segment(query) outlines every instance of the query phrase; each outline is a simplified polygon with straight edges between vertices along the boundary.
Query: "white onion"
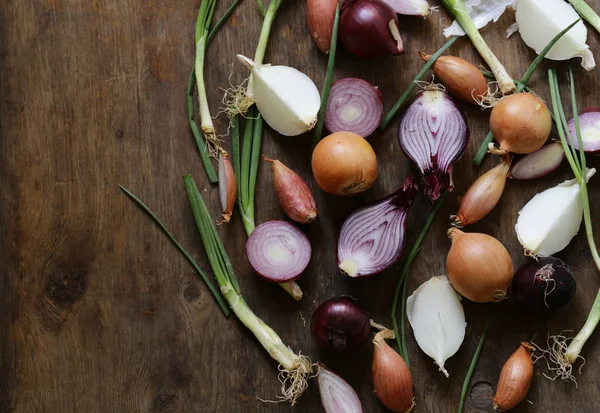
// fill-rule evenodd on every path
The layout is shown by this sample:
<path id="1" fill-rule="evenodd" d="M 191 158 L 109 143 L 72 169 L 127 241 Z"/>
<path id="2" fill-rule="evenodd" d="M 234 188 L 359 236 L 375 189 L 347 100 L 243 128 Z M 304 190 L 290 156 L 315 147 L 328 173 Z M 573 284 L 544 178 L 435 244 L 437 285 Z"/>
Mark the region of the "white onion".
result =
<path id="1" fill-rule="evenodd" d="M 517 0 L 464 0 L 465 7 L 467 10 L 476 28 L 480 29 L 485 26 L 491 21 L 496 22 L 508 7 L 514 4 Z M 466 34 L 460 24 L 455 20 L 452 25 L 444 29 L 443 33 L 446 37 L 455 36 L 462 36 Z"/>

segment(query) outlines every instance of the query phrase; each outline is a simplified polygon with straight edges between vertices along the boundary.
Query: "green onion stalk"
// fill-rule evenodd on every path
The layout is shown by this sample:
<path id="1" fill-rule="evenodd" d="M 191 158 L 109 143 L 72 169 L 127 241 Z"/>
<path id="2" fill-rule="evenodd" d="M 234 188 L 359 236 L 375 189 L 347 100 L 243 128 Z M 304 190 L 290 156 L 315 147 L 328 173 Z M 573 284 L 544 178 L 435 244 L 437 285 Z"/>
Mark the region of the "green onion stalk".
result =
<path id="1" fill-rule="evenodd" d="M 594 262 L 600 271 L 600 257 L 594 240 L 589 199 L 587 185 L 587 173 L 588 173 L 584 148 L 582 141 L 576 99 L 575 85 L 573 73 L 569 70 L 572 107 L 576 135 L 579 146 L 579 153 L 569 144 L 575 140 L 570 134 L 564 110 L 562 105 L 558 80 L 555 70 L 551 69 L 548 72 L 549 83 L 552 99 L 552 104 L 555 118 L 560 125 L 557 129 L 566 157 L 580 188 L 580 194 L 583 207 L 583 215 L 587 239 Z M 552 337 L 554 344 L 550 351 L 551 355 L 550 359 L 558 366 L 557 373 L 560 378 L 573 381 L 572 366 L 580 356 L 583 347 L 600 321 L 600 290 L 599 290 L 587 319 L 581 331 L 566 345 L 568 339 L 561 335 Z"/>
<path id="2" fill-rule="evenodd" d="M 237 279 L 230 260 L 216 229 L 214 222 L 198 189 L 191 175 L 186 175 L 183 179 L 193 213 L 203 244 L 217 283 L 231 310 L 239 319 L 254 335 L 270 356 L 280 364 L 279 371 L 282 395 L 277 397 L 294 405 L 307 387 L 307 381 L 312 373 L 312 364 L 309 358 L 300 354 L 296 354 L 287 346 L 283 342 L 274 330 L 254 314 L 242 296 Z"/>
<path id="3" fill-rule="evenodd" d="M 468 12 L 465 6 L 464 0 L 440 0 L 445 7 L 453 16 L 458 22 L 471 40 L 474 46 L 490 68 L 498 82 L 500 90 L 504 95 L 510 94 L 515 91 L 515 84 L 503 65 L 495 55 L 480 34 Z"/>
<path id="4" fill-rule="evenodd" d="M 568 0 L 581 16 L 599 32 L 600 32 L 600 16 L 588 5 L 586 1 L 582 0 Z"/>

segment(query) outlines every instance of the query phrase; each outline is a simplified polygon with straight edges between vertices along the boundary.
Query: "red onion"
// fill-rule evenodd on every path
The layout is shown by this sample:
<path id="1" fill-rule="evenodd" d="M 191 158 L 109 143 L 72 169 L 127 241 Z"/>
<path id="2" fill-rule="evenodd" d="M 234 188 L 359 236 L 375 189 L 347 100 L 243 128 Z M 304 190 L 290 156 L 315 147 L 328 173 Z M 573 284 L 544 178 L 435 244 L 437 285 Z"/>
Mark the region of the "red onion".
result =
<path id="1" fill-rule="evenodd" d="M 383 104 L 381 98 L 381 91 L 370 83 L 364 80 L 356 78 L 346 78 L 337 81 L 331 86 L 325 119 L 325 127 L 332 133 L 342 131 L 349 131 L 357 134 L 365 138 L 372 134 L 381 122 L 383 115 Z"/>
<path id="2" fill-rule="evenodd" d="M 511 290 L 512 296 L 515 301 L 521 305 L 533 310 L 545 310 L 556 311 L 561 309 L 568 305 L 574 298 L 576 293 L 576 282 L 567 265 L 560 259 L 553 257 L 543 257 L 536 260 L 531 260 L 521 266 L 517 271 L 513 279 Z"/>
<path id="3" fill-rule="evenodd" d="M 246 246 L 247 256 L 251 265 L 258 274 L 271 281 L 279 283 L 287 282 L 295 279 L 302 273 L 309 263 L 311 255 L 311 247 L 308 239 L 304 233 L 288 222 L 275 220 L 266 222 L 256 227 L 249 237 Z"/>
<path id="4" fill-rule="evenodd" d="M 398 28 L 399 24 L 397 16 L 391 6 L 381 0 L 342 0 L 342 8 L 339 26 L 339 36 L 342 43 L 348 51 L 358 57 L 365 58 L 370 58 L 388 54 L 399 55 L 404 52 L 403 42 Z"/>
<path id="5" fill-rule="evenodd" d="M 326 413 L 362 413 L 363 411 L 359 397 L 354 390 L 346 381 L 329 369 L 323 364 L 318 362 L 318 374 L 317 379 L 322 403 Z"/>
<path id="6" fill-rule="evenodd" d="M 432 202 L 438 199 L 443 191 L 452 189 L 452 171 L 454 162 L 458 160 L 463 153 L 469 141 L 469 131 L 465 116 L 459 109 L 454 100 L 441 90 L 433 89 L 420 93 L 414 102 L 406 111 L 400 123 L 399 134 L 400 145 L 405 155 L 411 159 L 419 169 L 424 181 L 424 193 Z"/>
<path id="7" fill-rule="evenodd" d="M 600 152 L 600 108 L 589 108 L 579 114 L 579 120 L 581 136 L 584 151 L 590 153 L 596 153 Z M 569 136 L 571 144 L 575 149 L 579 150 L 579 145 L 575 126 L 574 119 L 571 119 L 568 124 L 569 128 Z"/>
<path id="8" fill-rule="evenodd" d="M 561 142 L 554 142 L 544 146 L 536 151 L 526 155 L 519 159 L 512 167 L 508 176 L 513 179 L 524 180 L 535 179 L 546 175 L 552 172 L 558 168 L 565 157 L 563 148 Z"/>
<path id="9" fill-rule="evenodd" d="M 327 300 L 317 307 L 312 316 L 311 325 L 311 332 L 313 338 L 320 349 L 340 354 L 349 354 L 361 349 L 365 346 L 368 341 L 371 328 L 367 311 L 359 305 L 356 299 L 348 296 L 343 296 Z"/>
<path id="10" fill-rule="evenodd" d="M 397 261 L 401 254 L 405 239 L 406 216 L 416 196 L 418 189 L 413 177 L 409 176 L 405 180 L 403 187 L 384 199 L 369 206 L 361 208 L 350 215 L 343 224 L 339 238 L 337 251 L 339 268 L 352 277 L 361 277 L 370 276 L 385 270 Z"/>

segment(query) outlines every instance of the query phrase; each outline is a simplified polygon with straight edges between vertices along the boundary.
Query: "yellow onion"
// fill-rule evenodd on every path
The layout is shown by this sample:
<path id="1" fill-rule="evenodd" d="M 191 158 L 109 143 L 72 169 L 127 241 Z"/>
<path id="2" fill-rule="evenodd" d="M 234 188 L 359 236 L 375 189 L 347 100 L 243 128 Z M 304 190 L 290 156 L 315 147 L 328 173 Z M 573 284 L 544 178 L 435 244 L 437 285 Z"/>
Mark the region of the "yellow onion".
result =
<path id="1" fill-rule="evenodd" d="M 478 303 L 495 302 L 503 300 L 512 281 L 514 273 L 512 260 L 506 248 L 496 239 L 486 234 L 478 233 L 466 233 L 456 228 L 451 228 L 448 233 L 452 241 L 452 245 L 448 254 L 446 265 L 446 269 L 449 280 L 458 293 L 470 300 Z"/>
<path id="2" fill-rule="evenodd" d="M 533 378 L 534 366 L 530 356 L 533 349 L 531 344 L 523 342 L 520 346 L 511 356 L 504 365 L 501 372 L 496 393 L 493 402 L 495 411 L 504 411 L 512 409 L 523 401 L 530 387 Z"/>
<path id="3" fill-rule="evenodd" d="M 355 133 L 343 131 L 331 134 L 319 142 L 312 153 L 312 170 L 316 181 L 323 191 L 335 195 L 351 195 L 363 192 L 371 187 L 377 176 L 377 161 L 375 153 L 370 144 L 363 138 Z"/>
<path id="4" fill-rule="evenodd" d="M 306 6 L 307 22 L 312 39 L 320 50 L 325 53 L 329 52 L 331 45 L 331 40 L 333 28 L 338 0 L 307 0 Z"/>
<path id="5" fill-rule="evenodd" d="M 460 227 L 472 224 L 482 219 L 496 206 L 500 199 L 504 190 L 512 159 L 510 156 L 507 156 L 495 167 L 488 171 L 477 179 L 470 187 L 460 201 L 460 205 L 458 213 L 452 217 L 455 225 Z"/>
<path id="6" fill-rule="evenodd" d="M 493 108 L 490 118 L 490 127 L 495 140 L 501 145 L 498 150 L 490 142 L 490 152 L 501 155 L 510 152 L 518 154 L 528 154 L 541 148 L 547 140 L 550 134 L 552 126 L 552 119 L 546 104 L 538 97 L 530 93 L 520 93 L 503 97 Z"/>

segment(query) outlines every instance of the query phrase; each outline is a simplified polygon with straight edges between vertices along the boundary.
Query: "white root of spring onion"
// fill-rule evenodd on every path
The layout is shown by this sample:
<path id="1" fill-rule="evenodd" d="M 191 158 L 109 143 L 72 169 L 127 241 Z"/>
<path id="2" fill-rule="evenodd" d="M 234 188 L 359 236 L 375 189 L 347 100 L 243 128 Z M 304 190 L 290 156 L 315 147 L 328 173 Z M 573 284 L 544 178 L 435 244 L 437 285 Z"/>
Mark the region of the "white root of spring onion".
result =
<path id="1" fill-rule="evenodd" d="M 313 128 L 317 120 L 317 115 L 320 108 L 320 97 L 317 87 L 308 76 L 294 68 L 280 65 L 275 66 L 269 65 L 256 64 L 250 59 L 239 54 L 237 58 L 251 70 L 251 76 L 248 86 L 247 95 L 256 105 L 265 121 L 275 130 L 285 136 L 297 136 Z"/>
<path id="2" fill-rule="evenodd" d="M 454 290 L 446 276 L 436 276 L 421 285 L 407 300 L 406 312 L 416 340 L 421 350 L 433 359 L 445 376 L 450 377 L 444 366 L 445 361 L 457 352 L 465 338 L 466 323 L 460 295 Z"/>
<path id="3" fill-rule="evenodd" d="M 516 25 L 509 28 L 508 35 L 512 34 L 517 27 L 524 42 L 538 54 L 550 43 L 553 38 L 575 21 L 580 18 L 578 14 L 571 5 L 562 0 L 518 0 L 515 5 L 516 11 Z M 595 66 L 594 56 L 586 43 L 587 37 L 587 30 L 582 20 L 575 25 L 548 51 L 546 58 L 553 60 L 565 60 L 580 56 L 582 60 L 581 65 L 587 70 L 592 70 Z"/>
<path id="4" fill-rule="evenodd" d="M 534 196 L 521 210 L 515 228 L 519 241 L 524 248 L 526 255 L 537 256 L 550 256 L 564 249 L 579 231 L 583 217 L 583 206 L 580 194 L 580 188 L 576 180 L 572 179 L 546 190 Z M 587 170 L 586 179 L 589 180 L 597 171 L 593 168 Z"/>
<path id="5" fill-rule="evenodd" d="M 465 0 L 465 6 L 478 30 L 487 25 L 491 21 L 496 22 L 501 16 L 507 8 L 515 3 L 516 0 Z M 455 36 L 463 36 L 465 33 L 460 24 L 455 20 L 449 27 L 445 28 L 443 33 L 446 37 Z"/>

